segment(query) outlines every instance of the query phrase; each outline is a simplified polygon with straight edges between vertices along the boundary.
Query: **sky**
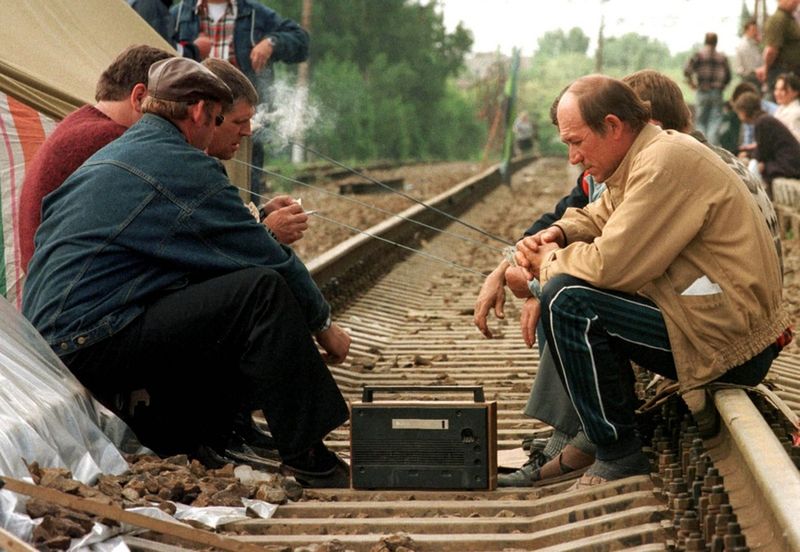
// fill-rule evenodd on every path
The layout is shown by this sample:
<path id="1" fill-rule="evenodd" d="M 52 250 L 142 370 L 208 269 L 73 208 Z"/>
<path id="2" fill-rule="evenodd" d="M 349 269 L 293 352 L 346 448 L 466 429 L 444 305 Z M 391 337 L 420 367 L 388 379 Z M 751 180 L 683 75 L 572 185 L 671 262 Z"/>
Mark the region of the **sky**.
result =
<path id="1" fill-rule="evenodd" d="M 652 37 L 665 42 L 673 55 L 703 43 L 705 32 L 716 32 L 719 37 L 718 50 L 732 55 L 738 42 L 742 0 L 442 0 L 445 26 L 451 31 L 461 20 L 474 34 L 473 52 L 493 52 L 499 48 L 502 53 L 510 54 L 514 46 L 521 47 L 523 57 L 532 54 L 537 46 L 537 39 L 548 31 L 578 27 L 591 38 L 590 53 L 594 52 L 602 15 L 605 17 L 605 37 L 618 36 L 631 32 Z M 774 11 L 777 0 L 767 0 L 767 13 Z M 754 10 L 755 0 L 745 0 L 750 11 Z"/>

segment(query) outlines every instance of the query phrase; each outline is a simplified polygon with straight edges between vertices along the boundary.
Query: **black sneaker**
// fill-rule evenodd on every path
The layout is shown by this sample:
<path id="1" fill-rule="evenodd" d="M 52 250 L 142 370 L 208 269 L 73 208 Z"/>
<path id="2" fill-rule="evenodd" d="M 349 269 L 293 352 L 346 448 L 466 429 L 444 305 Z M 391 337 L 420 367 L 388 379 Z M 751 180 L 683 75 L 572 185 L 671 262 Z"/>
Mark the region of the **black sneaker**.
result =
<path id="1" fill-rule="evenodd" d="M 253 422 L 243 415 L 236 418 L 233 425 L 231 440 L 244 443 L 250 450 L 260 456 L 276 460 L 280 460 L 276 443 L 272 435 L 258 428 Z"/>
<path id="2" fill-rule="evenodd" d="M 320 443 L 304 453 L 284 460 L 281 466 L 281 473 L 286 476 L 293 476 L 303 487 L 322 488 L 350 488 L 350 466 L 336 454 L 328 449 L 324 444 Z"/>
<path id="3" fill-rule="evenodd" d="M 198 446 L 190 457 L 199 461 L 209 469 L 219 469 L 227 464 L 242 465 L 247 465 L 257 470 L 275 473 L 279 471 L 281 463 L 276 452 L 271 456 L 263 456 L 254 450 L 246 443 L 232 436 L 224 446 L 205 444 Z"/>

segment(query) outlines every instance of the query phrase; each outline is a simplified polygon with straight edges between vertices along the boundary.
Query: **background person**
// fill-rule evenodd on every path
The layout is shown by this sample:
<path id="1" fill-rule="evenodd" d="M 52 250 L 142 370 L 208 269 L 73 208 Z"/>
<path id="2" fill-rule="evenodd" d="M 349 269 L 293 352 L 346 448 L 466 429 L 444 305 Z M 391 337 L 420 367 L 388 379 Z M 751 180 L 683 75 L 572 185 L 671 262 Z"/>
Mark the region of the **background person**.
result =
<path id="1" fill-rule="evenodd" d="M 789 129 L 798 141 L 800 141 L 800 78 L 792 73 L 783 73 L 776 79 L 774 91 L 775 100 L 778 106 L 773 115 Z"/>
<path id="2" fill-rule="evenodd" d="M 711 144 L 719 145 L 718 131 L 722 122 L 723 92 L 731 79 L 731 72 L 726 56 L 716 50 L 717 40 L 717 34 L 711 33 L 706 33 L 703 48 L 691 57 L 684 68 L 684 73 L 691 87 L 696 90 L 696 126 L 708 139 Z"/>
<path id="3" fill-rule="evenodd" d="M 800 74 L 800 27 L 792 14 L 800 5 L 800 0 L 778 0 L 775 12 L 767 19 L 764 30 L 763 64 L 755 71 L 759 81 L 766 84 L 767 99 L 773 99 L 772 93 L 778 75 L 785 72 Z"/>
<path id="4" fill-rule="evenodd" d="M 800 144 L 788 128 L 776 118 L 762 111 L 760 98 L 752 93 L 744 93 L 734 103 L 734 108 L 742 122 L 754 125 L 755 141 L 755 148 L 752 152 L 753 157 L 758 163 L 758 172 L 766 184 L 768 195 L 772 198 L 772 182 L 775 177 L 800 178 Z"/>
<path id="5" fill-rule="evenodd" d="M 757 23 L 754 19 L 749 19 L 744 25 L 741 38 L 736 47 L 735 53 L 732 64 L 733 72 L 743 81 L 749 82 L 756 86 L 760 87 L 760 82 L 756 74 L 756 69 L 762 65 L 762 50 L 760 44 L 761 38 Z"/>
<path id="6" fill-rule="evenodd" d="M 247 76 L 259 92 L 269 111 L 273 108 L 270 90 L 274 81 L 274 62 L 299 63 L 308 59 L 309 34 L 295 22 L 280 15 L 262 4 L 254 0 L 182 0 L 171 7 L 172 27 L 172 42 L 184 56 L 200 61 L 209 57 L 229 61 Z M 264 163 L 263 141 L 256 135 L 253 140 L 251 187 L 257 194 L 265 191 L 264 175 L 261 171 Z"/>

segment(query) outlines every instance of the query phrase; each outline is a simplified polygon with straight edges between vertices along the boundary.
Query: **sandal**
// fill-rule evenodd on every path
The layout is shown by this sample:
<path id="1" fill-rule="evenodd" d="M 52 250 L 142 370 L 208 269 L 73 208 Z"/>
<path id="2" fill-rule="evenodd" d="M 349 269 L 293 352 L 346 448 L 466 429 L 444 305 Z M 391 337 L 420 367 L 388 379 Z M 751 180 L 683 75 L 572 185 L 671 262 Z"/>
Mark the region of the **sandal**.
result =
<path id="1" fill-rule="evenodd" d="M 529 487 L 545 485 L 574 478 L 584 473 L 594 461 L 594 456 L 586 453 L 571 445 L 567 445 L 558 456 L 538 466 L 536 462 L 530 462 L 515 472 L 508 474 L 498 474 L 498 487 Z"/>
<path id="2" fill-rule="evenodd" d="M 594 461 L 594 455 L 586 453 L 574 446 L 568 444 L 557 457 L 551 460 L 532 472 L 531 477 L 534 486 L 544 485 L 571 479 L 583 474 Z"/>

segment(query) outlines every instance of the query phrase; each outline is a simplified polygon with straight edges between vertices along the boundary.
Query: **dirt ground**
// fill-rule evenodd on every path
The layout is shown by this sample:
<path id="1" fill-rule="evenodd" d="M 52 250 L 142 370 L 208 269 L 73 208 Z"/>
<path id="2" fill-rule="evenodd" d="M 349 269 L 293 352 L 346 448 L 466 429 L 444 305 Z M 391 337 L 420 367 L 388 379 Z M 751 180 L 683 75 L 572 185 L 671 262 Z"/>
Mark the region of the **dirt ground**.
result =
<path id="1" fill-rule="evenodd" d="M 497 222 L 497 228 L 486 228 L 491 232 L 514 239 L 540 214 L 551 209 L 562 195 L 566 194 L 574 184 L 574 169 L 570 168 L 565 159 L 549 158 L 540 160 L 517 172 L 512 181 L 513 205 Z M 321 216 L 364 230 L 388 217 L 387 213 L 370 208 L 366 204 L 394 213 L 398 213 L 413 205 L 412 201 L 390 192 L 345 196 L 360 203 L 358 204 L 336 195 L 338 183 L 332 181 L 320 183 L 328 193 L 314 189 L 298 187 L 291 195 L 302 198 L 305 209 L 318 209 Z M 394 169 L 367 172 L 368 176 L 382 181 L 404 177 L 405 193 L 418 199 L 431 198 L 481 171 L 479 163 L 463 162 L 412 165 Z M 335 223 L 312 216 L 311 226 L 302 240 L 293 246 L 302 259 L 309 260 L 355 234 L 355 231 Z M 800 327 L 800 239 L 783 240 L 785 275 L 784 299 L 796 329 Z M 800 353 L 800 338 L 787 347 L 787 352 Z"/>

